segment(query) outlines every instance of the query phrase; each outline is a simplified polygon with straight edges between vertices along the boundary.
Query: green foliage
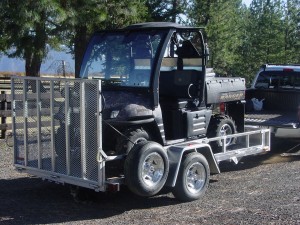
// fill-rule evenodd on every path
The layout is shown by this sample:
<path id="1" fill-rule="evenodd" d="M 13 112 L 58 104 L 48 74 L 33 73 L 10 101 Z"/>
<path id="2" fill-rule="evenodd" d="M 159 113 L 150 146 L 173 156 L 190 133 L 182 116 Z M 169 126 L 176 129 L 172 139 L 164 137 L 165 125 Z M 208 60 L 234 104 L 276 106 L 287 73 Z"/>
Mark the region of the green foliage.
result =
<path id="1" fill-rule="evenodd" d="M 182 22 L 182 17 L 186 11 L 188 5 L 188 1 L 186 0 L 167 0 L 163 1 L 159 0 L 146 0 L 146 5 L 148 9 L 148 16 L 147 20 L 149 21 L 162 22 Z"/>
<path id="2" fill-rule="evenodd" d="M 300 63 L 300 1 L 298 0 L 288 0 L 285 9 L 283 25 L 285 42 L 284 50 L 283 55 L 284 53 L 284 59 L 285 63 Z"/>
<path id="3" fill-rule="evenodd" d="M 241 0 L 192 0 L 189 9 L 188 14 L 192 25 L 206 26 L 207 38 L 210 48 L 211 58 L 210 65 L 221 75 L 241 76 L 247 78 L 248 83 L 250 82 L 258 69 L 260 65 L 267 63 L 300 63 L 299 52 L 300 34 L 299 30 L 300 18 L 300 0 L 289 0 L 285 1 L 275 0 L 253 0 L 249 8 L 241 4 Z"/>
<path id="4" fill-rule="evenodd" d="M 0 3 L 0 25 L 1 29 L 0 38 L 0 49 L 10 57 L 24 58 L 26 65 L 26 75 L 38 76 L 42 61 L 46 56 L 49 48 L 58 48 L 60 41 L 58 33 L 58 26 L 64 19 L 64 13 L 60 8 L 58 2 L 54 0 L 50 0 L 32 1 L 28 0 L 24 1 L 10 0 L 2 0 Z"/>
<path id="5" fill-rule="evenodd" d="M 210 9 L 210 18 L 209 22 L 207 26 L 207 31 L 208 41 L 211 51 L 211 65 L 216 68 L 216 72 L 223 75 L 232 75 L 233 70 L 235 62 L 239 59 L 236 53 L 237 49 L 241 44 L 241 37 L 242 27 L 240 24 L 240 0 L 233 1 L 223 0 L 211 4 Z"/>

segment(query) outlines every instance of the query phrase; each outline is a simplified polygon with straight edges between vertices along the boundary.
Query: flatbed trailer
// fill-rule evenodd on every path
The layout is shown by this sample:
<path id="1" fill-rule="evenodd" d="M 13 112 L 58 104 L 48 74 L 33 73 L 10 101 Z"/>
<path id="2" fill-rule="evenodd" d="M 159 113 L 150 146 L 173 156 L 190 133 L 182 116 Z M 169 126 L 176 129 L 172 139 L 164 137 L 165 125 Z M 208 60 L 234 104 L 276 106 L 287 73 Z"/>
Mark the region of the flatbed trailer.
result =
<path id="1" fill-rule="evenodd" d="M 11 78 L 12 102 L 12 117 L 14 148 L 14 165 L 17 170 L 48 180 L 64 184 L 70 184 L 103 192 L 108 191 L 119 191 L 122 184 L 132 184 L 132 180 L 128 180 L 128 172 L 116 177 L 110 177 L 107 165 L 111 163 L 123 166 L 122 162 L 130 156 L 111 154 L 109 149 L 103 149 L 102 142 L 102 109 L 101 80 L 91 79 L 64 79 L 19 77 L 15 76 Z M 224 161 L 232 161 L 237 164 L 239 159 L 245 156 L 265 153 L 270 150 L 270 129 L 259 129 L 220 137 L 192 139 L 163 146 L 163 149 L 166 153 L 168 162 L 163 169 L 168 171 L 164 185 L 173 188 L 182 180 L 181 165 L 189 157 L 185 157 L 187 152 L 193 159 L 196 152 L 196 157 L 204 157 L 207 164 L 205 180 L 196 177 L 189 177 L 196 180 L 192 192 L 204 192 L 208 184 L 209 174 L 220 173 L 219 162 Z M 234 144 L 229 146 L 223 144 L 221 152 L 214 154 L 210 143 L 217 141 L 225 142 L 229 139 L 234 139 Z M 196 200 L 200 195 L 179 197 L 178 188 L 175 196 L 184 201 Z M 160 173 L 153 173 L 147 172 L 143 181 L 152 180 Z M 198 190 L 196 184 L 202 182 L 204 187 Z M 199 163 L 195 162 L 193 167 L 200 167 Z M 64 117 L 63 121 L 58 117 Z M 147 163 L 143 162 L 144 168 Z M 140 195 L 147 196 L 142 192 Z"/>

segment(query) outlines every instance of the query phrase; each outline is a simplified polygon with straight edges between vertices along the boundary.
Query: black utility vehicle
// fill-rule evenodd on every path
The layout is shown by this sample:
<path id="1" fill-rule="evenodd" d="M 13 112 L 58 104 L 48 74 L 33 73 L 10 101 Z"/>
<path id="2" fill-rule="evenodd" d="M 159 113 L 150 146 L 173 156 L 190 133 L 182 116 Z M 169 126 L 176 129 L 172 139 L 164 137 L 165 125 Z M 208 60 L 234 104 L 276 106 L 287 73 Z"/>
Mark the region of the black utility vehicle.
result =
<path id="1" fill-rule="evenodd" d="M 90 42 L 83 61 L 80 76 L 82 78 L 102 79 L 104 134 L 104 148 L 114 149 L 116 153 L 128 153 L 135 143 L 148 140 L 153 140 L 164 146 L 206 136 L 211 137 L 231 134 L 244 131 L 244 101 L 245 81 L 241 78 L 220 78 L 212 77 L 206 78 L 206 66 L 209 55 L 207 46 L 200 28 L 187 27 L 173 23 L 145 23 L 130 26 L 120 30 L 99 32 L 95 33 Z M 231 144 L 232 140 L 228 138 L 227 145 Z M 216 111 L 220 104 L 222 111 Z M 223 143 L 216 143 L 218 147 Z"/>

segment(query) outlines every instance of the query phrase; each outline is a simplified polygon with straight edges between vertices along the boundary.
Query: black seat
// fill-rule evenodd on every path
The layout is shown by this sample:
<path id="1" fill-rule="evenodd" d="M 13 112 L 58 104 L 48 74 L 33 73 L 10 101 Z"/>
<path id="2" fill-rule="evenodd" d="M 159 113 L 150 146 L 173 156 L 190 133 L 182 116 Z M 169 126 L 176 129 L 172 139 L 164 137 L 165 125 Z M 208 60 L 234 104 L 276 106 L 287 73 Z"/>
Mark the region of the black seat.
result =
<path id="1" fill-rule="evenodd" d="M 173 108 L 183 108 L 187 107 L 195 99 L 191 98 L 189 91 L 191 85 L 197 85 L 199 77 L 199 71 L 193 70 L 176 70 L 172 71 L 162 71 L 160 75 L 160 81 L 159 86 L 161 102 L 164 104 L 167 104 Z"/>
<path id="2" fill-rule="evenodd" d="M 177 54 L 179 58 L 199 58 L 201 57 L 199 53 L 195 47 L 190 40 L 184 40 L 182 43 L 181 47 L 178 47 L 176 54 Z"/>
<path id="3" fill-rule="evenodd" d="M 159 82 L 161 103 L 169 105 L 171 104 L 173 108 L 174 107 L 180 108 L 185 107 L 192 106 L 195 104 L 189 104 L 194 101 L 196 97 L 195 93 L 191 93 L 192 90 L 198 90 L 198 86 L 200 81 L 201 72 L 196 70 L 184 70 L 184 64 L 183 59 L 196 58 L 200 58 L 200 55 L 190 40 L 184 40 L 181 46 L 175 51 L 178 56 L 177 61 L 177 70 L 167 71 L 161 71 L 160 74 L 160 84 Z"/>

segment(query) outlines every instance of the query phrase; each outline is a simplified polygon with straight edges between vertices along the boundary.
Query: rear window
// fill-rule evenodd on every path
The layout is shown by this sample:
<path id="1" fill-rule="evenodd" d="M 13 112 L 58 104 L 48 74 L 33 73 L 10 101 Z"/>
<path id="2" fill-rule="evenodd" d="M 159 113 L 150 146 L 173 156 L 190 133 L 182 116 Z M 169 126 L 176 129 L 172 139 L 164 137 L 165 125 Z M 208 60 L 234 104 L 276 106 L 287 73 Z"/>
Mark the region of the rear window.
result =
<path id="1" fill-rule="evenodd" d="M 255 88 L 274 89 L 279 89 L 277 88 L 286 89 L 300 89 L 300 74 L 299 72 L 295 72 L 275 71 L 264 71 L 259 74 L 255 86 Z"/>

